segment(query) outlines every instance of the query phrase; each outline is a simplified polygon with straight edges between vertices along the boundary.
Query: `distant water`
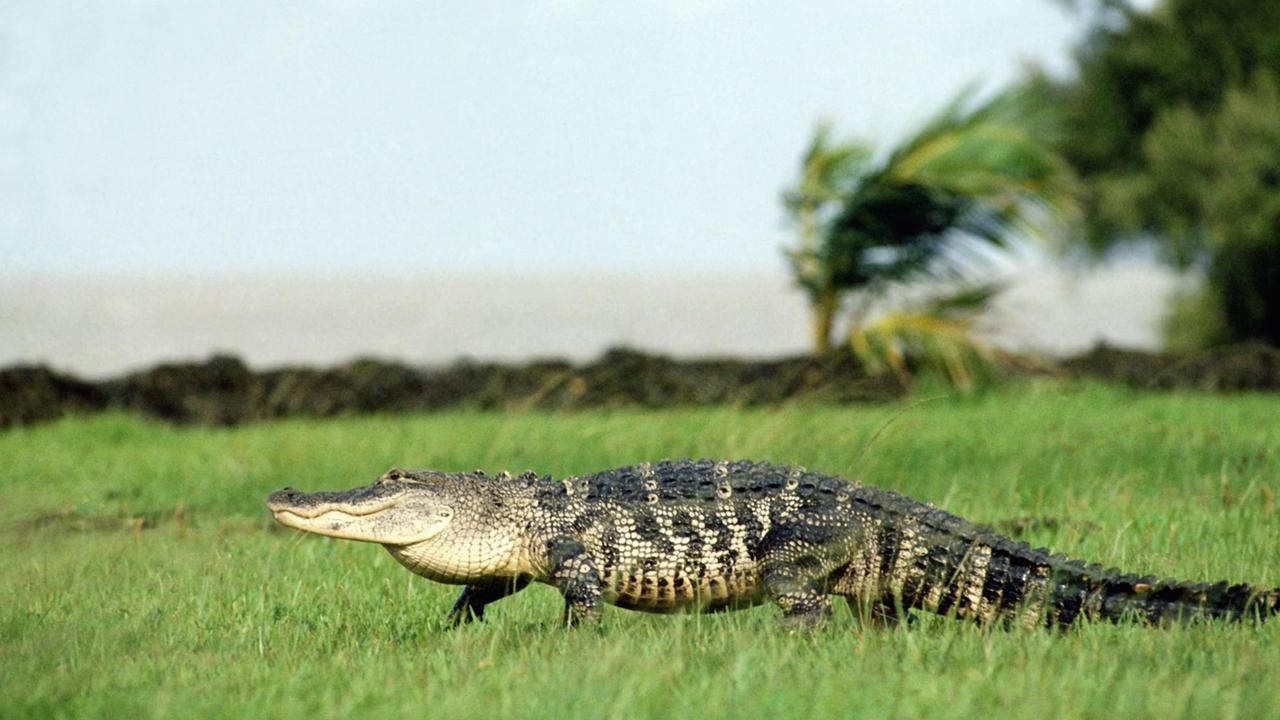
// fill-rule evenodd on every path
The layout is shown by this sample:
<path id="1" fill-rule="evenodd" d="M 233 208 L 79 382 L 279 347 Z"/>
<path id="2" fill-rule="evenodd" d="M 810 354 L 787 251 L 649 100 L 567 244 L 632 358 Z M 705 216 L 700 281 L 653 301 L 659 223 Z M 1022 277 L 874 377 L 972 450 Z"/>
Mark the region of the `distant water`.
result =
<path id="1" fill-rule="evenodd" d="M 0 365 L 38 361 L 94 379 L 170 360 L 203 358 L 214 352 L 235 353 L 257 368 L 296 363 L 327 365 L 360 356 L 397 359 L 416 364 L 440 364 L 462 357 L 502 360 L 554 357 L 584 360 L 618 344 L 682 356 L 729 355 L 763 357 L 803 352 L 808 341 L 808 317 L 804 298 L 780 275 L 519 278 L 507 276 L 419 277 L 43 278 L 11 278 L 0 282 Z M 1152 348 L 1158 346 L 1158 318 L 1175 278 L 1147 263 L 1130 262 L 1072 280 L 1061 272 L 1037 267 L 1019 272 L 985 325 L 990 335 L 1004 346 L 1061 354 L 1082 350 L 1100 339 L 1126 346 Z"/>

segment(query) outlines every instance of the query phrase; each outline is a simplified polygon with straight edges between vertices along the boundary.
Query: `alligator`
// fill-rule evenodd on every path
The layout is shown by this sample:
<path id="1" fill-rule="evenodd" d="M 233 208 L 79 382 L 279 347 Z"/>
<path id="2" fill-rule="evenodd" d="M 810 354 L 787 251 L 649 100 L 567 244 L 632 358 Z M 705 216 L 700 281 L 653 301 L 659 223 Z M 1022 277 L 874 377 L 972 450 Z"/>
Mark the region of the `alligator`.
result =
<path id="1" fill-rule="evenodd" d="M 555 587 L 564 598 L 564 624 L 597 623 L 602 603 L 655 613 L 722 611 L 771 601 L 781 608 L 783 622 L 798 629 L 817 625 L 832 614 L 832 596 L 845 596 L 857 615 L 872 624 L 900 622 L 914 609 L 985 623 L 1065 628 L 1084 620 L 1132 620 L 1154 624 L 1213 618 L 1262 618 L 1280 612 L 1280 589 L 1257 589 L 1245 584 L 1181 582 L 1131 574 L 1051 554 L 897 493 L 797 467 L 747 461 L 682 460 L 640 464 L 557 481 L 530 471 L 523 474 L 391 469 L 370 485 L 345 492 L 304 493 L 288 487 L 270 495 L 266 504 L 278 522 L 310 533 L 382 544 L 404 567 L 431 580 L 464 586 L 447 618 L 454 625 L 481 619 L 487 606 L 537 581 Z"/>

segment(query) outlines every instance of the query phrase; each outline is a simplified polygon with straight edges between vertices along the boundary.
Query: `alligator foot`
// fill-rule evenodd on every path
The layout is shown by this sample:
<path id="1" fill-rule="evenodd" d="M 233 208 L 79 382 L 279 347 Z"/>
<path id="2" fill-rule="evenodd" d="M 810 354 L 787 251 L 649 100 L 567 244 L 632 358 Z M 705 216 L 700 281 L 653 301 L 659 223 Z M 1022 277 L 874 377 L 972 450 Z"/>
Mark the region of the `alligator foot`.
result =
<path id="1" fill-rule="evenodd" d="M 856 620 L 862 627 L 872 629 L 890 629 L 904 624 L 908 626 L 914 625 L 919 620 L 909 610 L 890 600 L 884 600 L 867 603 L 850 598 L 850 607 Z"/>

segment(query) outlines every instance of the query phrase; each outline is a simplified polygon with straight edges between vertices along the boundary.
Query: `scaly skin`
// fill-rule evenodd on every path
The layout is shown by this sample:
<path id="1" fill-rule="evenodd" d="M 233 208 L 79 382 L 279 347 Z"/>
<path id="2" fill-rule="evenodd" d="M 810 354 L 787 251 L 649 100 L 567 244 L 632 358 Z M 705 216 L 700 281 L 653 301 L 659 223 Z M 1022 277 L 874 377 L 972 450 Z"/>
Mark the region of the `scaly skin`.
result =
<path id="1" fill-rule="evenodd" d="M 270 496 L 267 504 L 281 523 L 317 534 L 381 543 L 409 570 L 435 581 L 465 585 L 449 616 L 454 623 L 482 618 L 486 606 L 536 581 L 554 586 L 564 595 L 566 624 L 598 620 L 601 602 L 649 612 L 719 611 L 773 601 L 788 624 L 807 626 L 829 617 L 833 595 L 844 596 L 868 620 L 891 621 L 913 608 L 980 622 L 1066 627 L 1082 618 L 1113 620 L 1131 618 L 1155 624 L 1201 618 L 1265 617 L 1280 612 L 1280 590 L 1259 591 L 1247 585 L 1194 584 L 1123 574 L 1034 549 L 930 506 L 892 492 L 797 468 L 758 463 L 683 460 L 633 466 L 558 481 L 528 473 L 519 476 L 392 470 L 372 485 L 342 493 L 303 493 L 287 488 Z"/>

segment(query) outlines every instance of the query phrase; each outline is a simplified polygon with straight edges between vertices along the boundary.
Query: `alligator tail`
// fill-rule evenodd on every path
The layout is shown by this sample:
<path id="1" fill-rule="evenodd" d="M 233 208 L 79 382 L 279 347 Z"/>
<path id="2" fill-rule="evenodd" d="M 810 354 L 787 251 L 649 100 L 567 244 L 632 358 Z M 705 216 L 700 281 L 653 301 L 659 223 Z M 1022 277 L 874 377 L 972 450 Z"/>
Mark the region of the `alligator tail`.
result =
<path id="1" fill-rule="evenodd" d="M 958 607 L 979 621 L 998 620 L 1065 628 L 1082 620 L 1115 622 L 1135 619 L 1155 626 L 1211 619 L 1240 620 L 1280 615 L 1280 589 L 1259 589 L 1247 584 L 1199 583 L 1136 575 L 1050 553 L 987 531 L 977 533 L 966 548 L 967 559 L 959 562 L 957 576 Z M 944 593 L 944 600 L 955 596 Z"/>
<path id="2" fill-rule="evenodd" d="M 1084 619 L 1114 621 L 1133 619 L 1156 625 L 1215 618 L 1239 620 L 1280 614 L 1280 589 L 1259 589 L 1245 584 L 1185 582 L 1124 573 L 1039 550 L 946 512 L 890 492 L 859 491 L 853 501 L 876 520 L 867 529 L 855 558 L 843 571 L 834 591 L 897 608 L 915 608 L 979 621 L 1034 626 L 1067 627 Z"/>
<path id="3" fill-rule="evenodd" d="M 1252 617 L 1263 619 L 1280 612 L 1280 589 L 1261 590 L 1247 584 L 1215 583 L 1197 583 L 1120 573 L 1112 569 L 1097 575 L 1097 568 L 1069 562 L 1056 570 L 1050 589 L 1045 618 L 1058 626 L 1068 626 L 1081 617 L 1113 621 L 1134 618 L 1159 625 L 1206 619 L 1242 620 Z"/>

